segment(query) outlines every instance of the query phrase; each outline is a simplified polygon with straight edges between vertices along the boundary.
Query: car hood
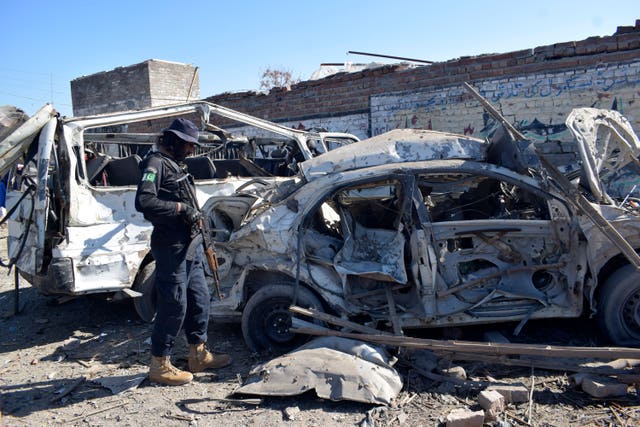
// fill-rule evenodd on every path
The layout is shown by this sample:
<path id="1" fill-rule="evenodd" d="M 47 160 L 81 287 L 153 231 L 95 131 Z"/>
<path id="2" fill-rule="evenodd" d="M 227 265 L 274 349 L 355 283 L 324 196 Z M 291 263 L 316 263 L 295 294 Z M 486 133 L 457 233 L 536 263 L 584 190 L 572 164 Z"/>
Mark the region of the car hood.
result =
<path id="1" fill-rule="evenodd" d="M 588 186 L 598 203 L 614 203 L 606 189 L 608 182 L 615 177 L 620 170 L 630 163 L 640 164 L 637 159 L 640 154 L 640 143 L 628 120 L 616 111 L 591 108 L 579 108 L 573 110 L 566 120 L 566 125 L 575 137 L 578 151 L 582 161 L 582 175 L 583 185 Z"/>
<path id="2" fill-rule="evenodd" d="M 451 133 L 414 129 L 396 129 L 377 136 L 336 149 L 301 163 L 299 167 L 302 174 L 308 181 L 326 174 L 392 163 L 396 163 L 443 159 L 463 159 L 481 161 L 485 160 L 488 143 L 483 140 Z"/>
<path id="3" fill-rule="evenodd" d="M 0 176 L 4 176 L 9 169 L 22 155 L 28 148 L 42 128 L 57 114 L 50 104 L 46 104 L 35 115 L 30 118 L 19 110 L 10 106 L 4 106 L 0 108 Z"/>

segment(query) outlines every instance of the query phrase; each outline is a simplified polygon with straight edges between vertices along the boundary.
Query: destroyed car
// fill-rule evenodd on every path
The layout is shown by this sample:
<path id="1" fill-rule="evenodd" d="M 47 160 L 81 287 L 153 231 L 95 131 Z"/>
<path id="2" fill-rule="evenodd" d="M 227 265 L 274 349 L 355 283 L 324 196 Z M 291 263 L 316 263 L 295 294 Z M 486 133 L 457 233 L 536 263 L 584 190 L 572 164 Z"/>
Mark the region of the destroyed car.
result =
<path id="1" fill-rule="evenodd" d="M 223 300 L 212 300 L 212 316 L 241 318 L 243 335 L 250 349 L 282 351 L 291 349 L 304 338 L 291 332 L 290 304 L 312 308 L 400 334 L 407 329 L 517 321 L 517 332 L 528 319 L 577 317 L 586 311 L 597 316 L 605 334 L 616 344 L 640 345 L 640 277 L 636 252 L 640 246 L 640 212 L 635 197 L 616 198 L 607 194 L 606 180 L 629 163 L 637 163 L 640 144 L 627 120 L 615 111 L 576 109 L 567 120 L 583 156 L 584 171 L 580 177 L 563 175 L 537 155 L 531 143 L 504 137 L 490 141 L 454 134 L 427 130 L 399 129 L 334 150 L 300 164 L 300 175 L 279 183 L 262 182 L 251 188 L 238 188 L 232 196 L 211 197 L 203 208 L 214 232 Z"/>
<path id="2" fill-rule="evenodd" d="M 185 104 L 75 118 L 60 117 L 50 104 L 31 117 L 12 107 L 0 107 L 0 176 L 6 177 L 8 217 L 8 266 L 16 268 L 20 274 L 44 294 L 63 295 L 103 294 L 113 299 L 133 297 L 140 316 L 149 320 L 154 314 L 152 295 L 146 287 L 155 272 L 149 244 L 152 227 L 134 208 L 134 197 L 140 177 L 139 163 L 160 136 L 160 132 L 175 116 L 187 116 L 201 125 L 200 140 L 205 147 L 184 162 L 196 180 L 197 197 L 202 205 L 211 195 L 232 194 L 236 188 L 251 188 L 258 176 L 260 183 L 277 183 L 296 173 L 298 164 L 335 146 L 357 141 L 358 137 L 343 133 L 316 132 L 296 130 L 207 102 L 199 101 Z M 214 124 L 221 118 L 255 131 L 253 136 L 234 135 Z"/>

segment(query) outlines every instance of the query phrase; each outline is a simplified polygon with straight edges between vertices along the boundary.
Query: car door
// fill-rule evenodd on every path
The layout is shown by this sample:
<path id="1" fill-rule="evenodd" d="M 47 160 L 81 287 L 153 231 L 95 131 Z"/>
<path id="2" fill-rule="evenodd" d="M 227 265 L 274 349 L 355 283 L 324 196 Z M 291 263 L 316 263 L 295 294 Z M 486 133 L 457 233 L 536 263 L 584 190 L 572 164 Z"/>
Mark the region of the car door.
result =
<path id="1" fill-rule="evenodd" d="M 581 310 L 581 288 L 586 262 L 577 237 L 577 230 L 566 206 L 535 188 L 494 172 L 489 173 L 465 172 L 456 169 L 449 171 L 428 172 L 417 175 L 417 198 L 422 198 L 422 205 L 419 209 L 424 235 L 412 252 L 422 251 L 422 299 L 426 321 L 441 325 L 449 324 L 480 323 L 499 320 L 514 320 L 532 317 L 576 316 Z"/>
<path id="2" fill-rule="evenodd" d="M 20 270 L 29 274 L 36 274 L 42 269 L 50 198 L 48 187 L 57 126 L 55 111 L 48 104 L 2 141 L 2 159 L 7 168 L 2 167 L 2 174 L 10 165 L 14 169 L 9 175 L 7 194 L 7 206 L 9 210 L 15 207 L 15 213 L 11 215 L 9 223 L 8 252 L 10 263 L 17 265 Z M 24 157 L 28 161 L 22 164 Z"/>
<path id="3" fill-rule="evenodd" d="M 343 296 L 351 313 L 367 313 L 376 317 L 377 313 L 387 318 L 387 288 L 393 290 L 415 288 L 407 268 L 406 259 L 410 254 L 408 248 L 407 220 L 411 215 L 410 181 L 414 178 L 406 175 L 388 173 L 364 179 L 357 179 L 334 188 L 320 196 L 304 222 L 304 257 L 314 269 L 322 266 L 330 271 L 329 275 L 340 281 Z M 408 299 L 398 298 L 401 304 L 411 304 L 415 298 L 415 294 Z M 321 273 L 315 272 L 310 279 L 316 280 L 320 280 Z M 321 284 L 321 287 L 328 288 L 329 284 Z"/>
<path id="4" fill-rule="evenodd" d="M 407 282 L 407 276 L 404 264 L 404 255 L 405 243 L 403 219 L 403 209 L 407 195 L 401 180 L 394 178 L 379 181 L 367 182 L 342 189 L 332 197 L 339 215 L 344 243 L 334 259 L 336 270 L 345 276 L 355 276 L 378 281 L 403 284 Z"/>

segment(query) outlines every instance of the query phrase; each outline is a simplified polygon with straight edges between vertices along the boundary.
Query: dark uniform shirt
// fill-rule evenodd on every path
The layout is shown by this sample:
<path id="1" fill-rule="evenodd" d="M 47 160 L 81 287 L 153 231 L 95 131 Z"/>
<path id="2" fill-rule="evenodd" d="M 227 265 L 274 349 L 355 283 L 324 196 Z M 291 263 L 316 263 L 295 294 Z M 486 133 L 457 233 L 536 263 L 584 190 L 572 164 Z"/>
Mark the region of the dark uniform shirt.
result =
<path id="1" fill-rule="evenodd" d="M 186 190 L 185 186 L 191 186 L 193 195 L 195 192 L 195 187 L 192 180 L 187 179 L 187 173 L 174 160 L 160 152 L 154 152 L 146 157 L 141 163 L 142 177 L 136 193 L 135 206 L 154 227 L 151 238 L 151 245 L 170 245 L 180 243 L 188 244 L 192 236 L 192 231 L 178 211 L 178 202 L 186 204 L 193 205 Z"/>

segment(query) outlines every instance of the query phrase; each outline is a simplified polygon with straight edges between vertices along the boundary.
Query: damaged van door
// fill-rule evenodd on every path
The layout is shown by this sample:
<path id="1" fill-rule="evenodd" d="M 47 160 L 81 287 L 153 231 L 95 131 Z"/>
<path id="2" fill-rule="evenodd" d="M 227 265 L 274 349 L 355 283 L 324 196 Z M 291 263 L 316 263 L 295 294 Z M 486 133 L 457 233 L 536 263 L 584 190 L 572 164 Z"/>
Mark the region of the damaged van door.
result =
<path id="1" fill-rule="evenodd" d="M 13 233 L 11 228 L 8 237 L 9 267 L 14 265 L 31 278 L 43 269 L 44 250 L 50 217 L 59 217 L 60 212 L 54 212 L 55 207 L 50 198 L 57 180 L 50 177 L 50 164 L 57 162 L 57 155 L 54 149 L 57 124 L 57 114 L 50 105 L 46 105 L 3 141 L 0 157 L 0 176 L 8 172 L 7 186 L 17 192 L 7 191 L 7 206 L 15 207 L 9 227 L 18 229 L 22 233 Z M 21 158 L 25 159 L 24 163 L 17 163 Z"/>

